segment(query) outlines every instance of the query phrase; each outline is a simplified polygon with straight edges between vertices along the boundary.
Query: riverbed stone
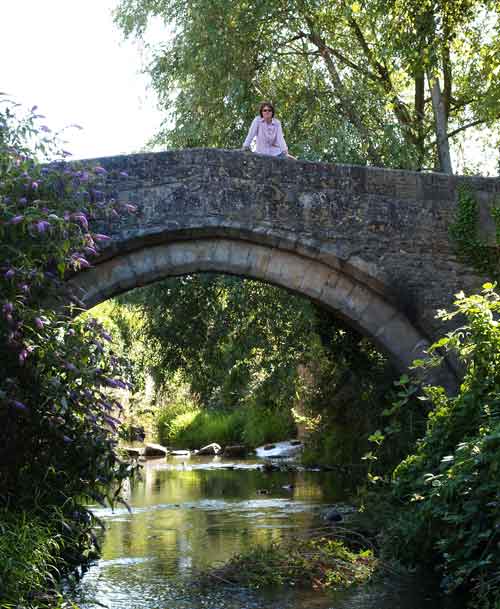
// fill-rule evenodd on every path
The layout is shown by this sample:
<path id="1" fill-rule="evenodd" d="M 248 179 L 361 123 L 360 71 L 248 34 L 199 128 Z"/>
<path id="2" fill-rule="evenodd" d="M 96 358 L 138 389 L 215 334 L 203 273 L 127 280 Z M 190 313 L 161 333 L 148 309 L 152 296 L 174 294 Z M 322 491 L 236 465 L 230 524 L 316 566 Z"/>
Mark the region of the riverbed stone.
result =
<path id="1" fill-rule="evenodd" d="M 223 452 L 223 456 L 229 458 L 244 458 L 248 455 L 249 451 L 248 447 L 244 445 L 231 445 L 225 447 Z"/>
<path id="2" fill-rule="evenodd" d="M 169 449 L 159 444 L 151 443 L 147 443 L 144 448 L 144 456 L 148 458 L 159 457 L 166 457 L 169 453 Z"/>
<path id="3" fill-rule="evenodd" d="M 222 452 L 222 447 L 217 443 L 211 443 L 201 448 L 197 451 L 197 455 L 217 455 Z"/>

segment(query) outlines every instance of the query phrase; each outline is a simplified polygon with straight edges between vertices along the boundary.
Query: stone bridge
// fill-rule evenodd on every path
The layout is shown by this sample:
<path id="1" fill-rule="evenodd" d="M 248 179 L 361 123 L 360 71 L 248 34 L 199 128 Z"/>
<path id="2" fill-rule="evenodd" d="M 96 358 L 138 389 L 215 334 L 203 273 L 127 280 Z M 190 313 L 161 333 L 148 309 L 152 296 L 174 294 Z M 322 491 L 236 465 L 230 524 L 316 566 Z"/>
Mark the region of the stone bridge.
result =
<path id="1" fill-rule="evenodd" d="M 457 290 L 475 291 L 484 281 L 456 259 L 447 232 L 455 214 L 458 186 L 463 183 L 473 190 L 486 211 L 500 192 L 500 179 L 472 178 L 354 166 L 275 159 L 238 151 L 195 149 L 104 158 L 93 161 L 107 170 L 107 185 L 121 201 L 136 204 L 138 212 L 97 227 L 113 238 L 93 267 L 71 279 L 83 290 L 83 301 L 90 307 L 121 292 L 171 276 L 208 271 L 225 273 L 262 280 L 310 298 L 330 310 L 365 335 L 390 356 L 402 371 L 444 330 L 435 318 L 436 309 L 449 306 Z M 117 178 L 118 172 L 127 172 L 128 178 Z"/>

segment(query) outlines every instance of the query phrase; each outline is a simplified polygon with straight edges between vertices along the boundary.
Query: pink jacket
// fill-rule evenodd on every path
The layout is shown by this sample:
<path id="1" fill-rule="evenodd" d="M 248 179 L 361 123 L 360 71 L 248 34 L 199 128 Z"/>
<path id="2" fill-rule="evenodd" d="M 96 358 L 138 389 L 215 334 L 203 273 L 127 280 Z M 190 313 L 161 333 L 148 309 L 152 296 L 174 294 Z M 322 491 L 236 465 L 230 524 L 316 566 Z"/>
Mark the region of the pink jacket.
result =
<path id="1" fill-rule="evenodd" d="M 242 148 L 249 148 L 255 138 L 256 142 L 255 152 L 262 154 L 273 156 L 288 152 L 288 148 L 285 141 L 280 121 L 273 117 L 271 123 L 266 123 L 264 118 L 257 116 L 252 122 L 247 136 Z"/>

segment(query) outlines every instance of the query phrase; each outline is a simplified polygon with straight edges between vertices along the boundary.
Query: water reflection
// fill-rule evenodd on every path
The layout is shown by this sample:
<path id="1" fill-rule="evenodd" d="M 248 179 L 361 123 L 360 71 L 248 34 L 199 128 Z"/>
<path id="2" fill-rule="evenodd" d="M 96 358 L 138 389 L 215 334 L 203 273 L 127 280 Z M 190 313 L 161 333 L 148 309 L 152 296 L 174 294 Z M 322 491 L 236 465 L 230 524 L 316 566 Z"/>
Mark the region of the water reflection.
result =
<path id="1" fill-rule="evenodd" d="M 84 609 L 106 607 L 110 609 L 271 609 L 319 609 L 347 607 L 379 608 L 385 605 L 367 603 L 366 598 L 358 605 L 352 592 L 334 597 L 288 590 L 264 597 L 239 588 L 216 586 L 208 592 L 197 588 L 197 574 L 209 567 L 224 563 L 231 557 L 247 548 L 280 540 L 320 524 L 320 511 L 327 505 L 343 500 L 342 489 L 335 487 L 333 474 L 317 472 L 281 472 L 265 473 L 255 468 L 255 462 L 224 462 L 219 459 L 197 458 L 188 463 L 177 460 L 163 460 L 146 462 L 141 479 L 130 484 L 129 495 L 130 512 L 124 508 L 113 510 L 95 507 L 95 513 L 107 524 L 101 559 L 86 572 L 72 598 Z M 408 609 L 421 609 L 427 605 L 396 602 L 396 606 Z"/>

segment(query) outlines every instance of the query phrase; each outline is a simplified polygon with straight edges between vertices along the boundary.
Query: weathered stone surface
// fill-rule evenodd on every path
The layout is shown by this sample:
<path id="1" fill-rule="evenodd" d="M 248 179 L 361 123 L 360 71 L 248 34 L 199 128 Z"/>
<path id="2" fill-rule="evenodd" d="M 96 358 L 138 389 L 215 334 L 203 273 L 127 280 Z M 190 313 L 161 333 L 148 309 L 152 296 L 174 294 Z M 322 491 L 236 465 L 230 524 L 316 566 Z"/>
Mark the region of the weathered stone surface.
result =
<path id="1" fill-rule="evenodd" d="M 136 204 L 138 212 L 98 224 L 95 229 L 112 237 L 94 268 L 81 273 L 72 280 L 84 290 L 83 299 L 89 306 L 127 289 L 173 275 L 203 271 L 217 271 L 261 279 L 305 295 L 331 309 L 384 348 L 403 369 L 423 346 L 446 330 L 435 318 L 436 309 L 449 307 L 456 291 L 476 291 L 484 280 L 456 259 L 447 234 L 454 215 L 459 185 L 465 185 L 475 193 L 481 205 L 482 232 L 490 234 L 492 227 L 487 210 L 500 192 L 500 179 L 465 177 L 354 166 L 314 163 L 268 158 L 232 150 L 196 149 L 105 158 L 91 161 L 107 169 L 107 189 L 120 201 Z M 125 171 L 129 178 L 119 177 Z"/>

